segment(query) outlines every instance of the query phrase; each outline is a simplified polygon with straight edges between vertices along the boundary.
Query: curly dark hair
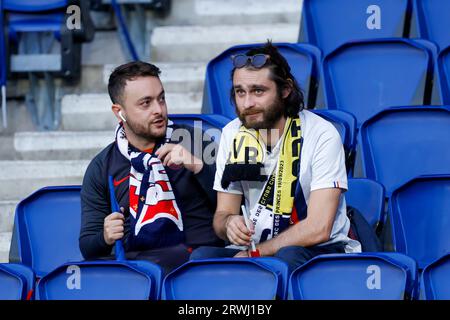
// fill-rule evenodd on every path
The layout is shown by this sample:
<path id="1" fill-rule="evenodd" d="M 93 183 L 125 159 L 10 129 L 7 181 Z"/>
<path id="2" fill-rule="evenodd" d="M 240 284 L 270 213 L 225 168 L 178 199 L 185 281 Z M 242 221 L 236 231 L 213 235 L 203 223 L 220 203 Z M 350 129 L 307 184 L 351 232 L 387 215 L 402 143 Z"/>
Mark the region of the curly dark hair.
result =
<path id="1" fill-rule="evenodd" d="M 283 115 L 293 117 L 297 116 L 300 111 L 304 109 L 304 96 L 295 78 L 291 73 L 291 69 L 287 61 L 280 53 L 276 46 L 275 47 L 269 39 L 266 44 L 263 46 L 253 48 L 247 51 L 244 55 L 251 56 L 258 54 L 264 54 L 270 56 L 270 58 L 262 68 L 268 68 L 270 71 L 270 79 L 276 82 L 278 94 L 281 97 L 282 90 L 287 87 L 291 87 L 291 93 L 283 100 L 285 108 Z M 232 86 L 231 91 L 231 100 L 234 106 L 236 105 L 234 88 Z M 249 64 L 246 64 L 245 68 L 258 70 Z M 233 78 L 236 68 L 233 68 L 231 72 L 231 80 Z"/>

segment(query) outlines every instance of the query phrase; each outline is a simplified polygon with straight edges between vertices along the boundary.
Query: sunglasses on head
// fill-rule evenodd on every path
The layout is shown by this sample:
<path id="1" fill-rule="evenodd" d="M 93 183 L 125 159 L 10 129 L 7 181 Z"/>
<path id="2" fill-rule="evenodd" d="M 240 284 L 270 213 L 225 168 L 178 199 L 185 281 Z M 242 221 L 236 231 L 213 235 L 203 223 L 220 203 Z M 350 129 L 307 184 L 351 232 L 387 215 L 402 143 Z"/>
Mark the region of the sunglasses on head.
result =
<path id="1" fill-rule="evenodd" d="M 238 54 L 236 55 L 232 55 L 231 57 L 233 64 L 235 68 L 241 68 L 249 64 L 254 67 L 256 68 L 260 68 L 264 66 L 267 62 L 269 60 L 270 56 L 265 54 L 257 54 L 252 56 L 248 56 L 244 54 Z"/>

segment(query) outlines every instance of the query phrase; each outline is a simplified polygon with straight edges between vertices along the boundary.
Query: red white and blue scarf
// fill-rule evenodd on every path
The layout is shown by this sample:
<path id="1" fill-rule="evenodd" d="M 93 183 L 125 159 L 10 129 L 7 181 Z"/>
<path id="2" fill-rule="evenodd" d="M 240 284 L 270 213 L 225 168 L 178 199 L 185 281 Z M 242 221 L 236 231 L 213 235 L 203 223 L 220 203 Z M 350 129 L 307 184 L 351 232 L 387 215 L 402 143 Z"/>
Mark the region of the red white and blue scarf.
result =
<path id="1" fill-rule="evenodd" d="M 184 241 L 183 225 L 181 212 L 177 204 L 173 190 L 164 166 L 154 153 L 162 144 L 169 142 L 173 130 L 171 121 L 169 120 L 165 139 L 160 143 L 155 146 L 152 153 L 142 152 L 129 144 L 122 123 L 116 128 L 116 143 L 122 155 L 130 161 L 129 198 L 130 222 L 131 231 L 128 240 L 128 251 L 145 250 L 170 246 L 178 244 Z"/>

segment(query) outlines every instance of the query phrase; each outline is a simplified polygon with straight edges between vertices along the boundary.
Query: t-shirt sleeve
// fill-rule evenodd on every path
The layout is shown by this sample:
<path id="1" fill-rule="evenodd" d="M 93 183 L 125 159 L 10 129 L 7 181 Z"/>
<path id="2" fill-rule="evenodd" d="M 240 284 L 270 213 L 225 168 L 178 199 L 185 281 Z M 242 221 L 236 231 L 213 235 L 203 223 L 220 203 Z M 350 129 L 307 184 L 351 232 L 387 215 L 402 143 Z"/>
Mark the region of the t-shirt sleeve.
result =
<path id="1" fill-rule="evenodd" d="M 311 191 L 327 188 L 340 188 L 346 190 L 348 189 L 347 182 L 347 176 L 345 164 L 345 155 L 341 139 L 338 132 L 334 127 L 331 127 L 322 133 L 319 138 L 316 145 L 312 159 L 312 172 Z"/>
<path id="2" fill-rule="evenodd" d="M 214 190 L 221 192 L 237 194 L 242 195 L 243 193 L 242 187 L 240 182 L 231 182 L 227 189 L 222 188 L 221 181 L 227 159 L 229 154 L 234 131 L 226 127 L 223 131 L 221 137 L 219 148 L 216 160 L 216 170 L 214 184 Z"/>

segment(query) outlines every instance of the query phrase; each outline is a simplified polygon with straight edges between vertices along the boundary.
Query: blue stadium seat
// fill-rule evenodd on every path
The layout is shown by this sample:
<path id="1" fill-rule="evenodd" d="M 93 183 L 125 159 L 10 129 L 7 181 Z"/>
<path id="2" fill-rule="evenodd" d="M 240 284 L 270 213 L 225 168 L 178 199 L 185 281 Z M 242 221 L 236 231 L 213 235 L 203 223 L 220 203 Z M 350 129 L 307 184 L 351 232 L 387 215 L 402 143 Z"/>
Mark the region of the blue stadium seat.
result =
<path id="1" fill-rule="evenodd" d="M 261 46 L 264 44 L 252 44 L 235 46 L 227 50 L 209 62 L 207 67 L 203 102 L 202 113 L 214 113 L 223 115 L 231 119 L 236 118 L 235 108 L 231 102 L 230 97 L 230 91 L 232 87 L 232 81 L 231 77 L 232 63 L 230 56 L 234 54 L 244 53 L 254 46 Z M 313 46 L 306 44 L 275 43 L 281 53 L 287 60 L 291 67 L 291 71 L 304 94 L 305 104 L 310 107 L 314 107 L 319 73 L 318 65 L 321 60 L 320 50 Z"/>
<path id="2" fill-rule="evenodd" d="M 326 99 L 326 105 L 328 109 L 337 109 L 349 112 L 356 116 L 359 125 L 385 108 L 398 106 L 430 104 L 432 89 L 433 65 L 434 58 L 433 51 L 422 43 L 426 40 L 416 41 L 401 39 L 379 40 L 347 43 L 325 57 L 323 64 L 323 75 Z"/>
<path id="3" fill-rule="evenodd" d="M 35 276 L 32 270 L 26 266 L 21 264 L 4 263 L 0 265 L 0 300 L 19 300 L 32 299 L 34 295 L 35 280 Z"/>
<path id="4" fill-rule="evenodd" d="M 17 206 L 15 220 L 15 225 L 18 241 L 19 258 L 22 263 L 32 268 L 38 277 L 40 277 L 49 272 L 58 266 L 69 261 L 81 261 L 83 258 L 79 250 L 78 239 L 81 221 L 80 194 L 81 186 L 64 186 L 62 187 L 48 187 L 42 188 L 20 202 Z"/>
<path id="5" fill-rule="evenodd" d="M 3 0 L 1 9 L 3 21 L 1 27 L 6 37 L 7 48 L 2 48 L 0 55 L 2 59 L 1 63 L 8 66 L 12 78 L 28 77 L 30 84 L 30 89 L 27 95 L 26 100 L 34 124 L 38 129 L 53 130 L 59 126 L 60 117 L 59 112 L 59 101 L 55 93 L 55 77 L 62 78 L 68 82 L 75 83 L 80 79 L 81 69 L 81 42 L 92 41 L 94 34 L 94 26 L 90 18 L 89 7 L 89 0 L 30 0 L 26 1 L 12 0 Z M 73 8 L 78 8 L 80 24 L 75 23 Z M 39 78 L 44 78 L 45 86 L 39 85 Z M 47 101 L 40 101 L 39 96 L 45 96 Z"/>
<path id="6" fill-rule="evenodd" d="M 424 106 L 420 107 L 409 107 L 392 108 L 381 112 L 363 124 L 361 128 L 361 144 L 363 163 L 363 168 L 366 177 L 377 181 L 385 187 L 387 197 L 390 197 L 393 191 L 416 176 L 431 174 L 448 174 L 450 170 L 450 139 L 450 108 L 446 107 Z"/>
<path id="7" fill-rule="evenodd" d="M 172 114 L 168 117 L 176 123 L 182 125 L 180 124 L 188 125 L 194 128 L 196 124 L 199 124 L 198 121 L 202 121 L 202 127 L 204 131 L 211 129 L 221 129 L 231 120 L 223 115 L 217 114 Z"/>
<path id="8" fill-rule="evenodd" d="M 314 110 L 309 110 L 322 117 L 326 120 L 332 123 L 338 131 L 341 137 L 345 152 L 346 158 L 346 167 L 348 176 L 352 176 L 353 174 L 355 155 L 356 142 L 357 126 L 357 122 L 355 116 L 347 112 L 339 110 L 329 110 L 318 109 Z"/>
<path id="9" fill-rule="evenodd" d="M 353 178 L 348 180 L 348 190 L 345 195 L 346 204 L 358 210 L 365 218 L 369 224 L 375 228 L 384 223 L 385 193 L 383 185 L 373 180 L 362 178 Z"/>
<path id="10" fill-rule="evenodd" d="M 450 254 L 448 254 L 426 266 L 423 271 L 421 277 L 421 298 L 428 300 L 450 300 Z"/>
<path id="11" fill-rule="evenodd" d="M 290 275 L 289 270 L 289 266 L 283 261 L 277 258 L 273 257 L 258 257 L 254 258 L 251 258 L 255 261 L 267 267 L 276 273 L 277 273 L 279 281 L 278 285 L 277 294 L 277 298 L 283 300 L 287 299 L 288 287 L 288 280 Z"/>
<path id="12" fill-rule="evenodd" d="M 312 259 L 292 272 L 289 283 L 289 299 L 296 300 L 397 300 L 409 299 L 414 296 L 417 285 L 417 268 L 414 260 L 406 256 L 395 253 L 361 253 L 357 254 L 337 254 L 321 255 Z"/>
<path id="13" fill-rule="evenodd" d="M 89 0 L 29 0 L 25 1 L 17 0 L 3 0 L 3 11 L 9 15 L 7 20 L 9 36 L 16 40 L 19 32 L 42 32 L 53 31 L 58 40 L 61 36 L 62 29 L 66 28 L 66 20 L 69 12 L 67 10 L 71 5 L 75 5 L 81 10 L 80 13 L 81 24 L 79 29 L 70 30 L 77 41 L 91 41 L 94 36 L 94 27 L 89 14 L 90 5 Z"/>
<path id="14" fill-rule="evenodd" d="M 442 49 L 443 49 L 450 45 L 450 38 L 448 32 L 450 28 L 450 2 L 446 0 L 414 0 L 414 14 L 418 27 L 419 37 L 421 38 L 430 40 L 434 42 Z"/>
<path id="15" fill-rule="evenodd" d="M 437 62 L 439 55 L 439 48 L 435 43 L 425 39 L 419 39 L 417 38 L 413 41 L 426 47 L 431 53 L 433 57 L 433 62 L 432 93 L 430 105 L 442 105 L 443 103 L 441 91 L 441 87 L 439 79 L 439 67 Z"/>
<path id="16" fill-rule="evenodd" d="M 68 0 L 29 0 L 25 1 L 15 0 L 4 0 L 4 5 L 8 10 L 26 12 L 46 11 L 60 9 L 68 6 Z"/>
<path id="17" fill-rule="evenodd" d="M 369 0 L 304 0 L 303 5 L 301 27 L 299 42 L 307 42 L 316 45 L 323 51 L 324 55 L 329 53 L 341 45 L 349 41 L 373 39 L 396 37 L 408 37 L 409 33 L 409 19 L 411 12 L 411 5 L 410 0 L 379 0 L 375 1 Z"/>
<path id="18" fill-rule="evenodd" d="M 36 299 L 43 300 L 157 300 L 159 299 L 163 274 L 161 267 L 156 264 L 146 261 L 85 261 L 87 262 L 66 263 L 43 277 L 39 282 L 36 292 Z"/>
<path id="19" fill-rule="evenodd" d="M 191 260 L 181 266 L 167 275 L 163 283 L 162 299 L 169 300 L 273 300 L 280 294 L 280 288 L 281 274 L 275 271 L 267 265 L 250 258 L 222 258 L 218 259 Z"/>
<path id="20" fill-rule="evenodd" d="M 217 114 L 173 114 L 168 117 L 176 124 L 181 125 L 186 125 L 195 128 L 201 127 L 202 131 L 211 137 L 215 141 L 218 143 L 220 142 L 221 134 L 221 129 L 231 120 L 223 115 Z"/>
<path id="21" fill-rule="evenodd" d="M 406 254 L 414 259 L 418 262 L 419 268 L 423 268 L 438 258 L 450 252 L 450 238 L 447 233 L 450 227 L 450 174 L 446 175 L 435 175 L 418 177 L 413 179 L 394 191 L 390 200 L 389 208 L 391 220 L 393 239 L 393 244 L 396 251 Z M 446 162 L 448 167 L 450 162 Z"/>
<path id="22" fill-rule="evenodd" d="M 438 61 L 440 91 L 440 95 L 443 103 L 444 104 L 450 105 L 450 46 L 442 51 L 439 56 Z"/>

